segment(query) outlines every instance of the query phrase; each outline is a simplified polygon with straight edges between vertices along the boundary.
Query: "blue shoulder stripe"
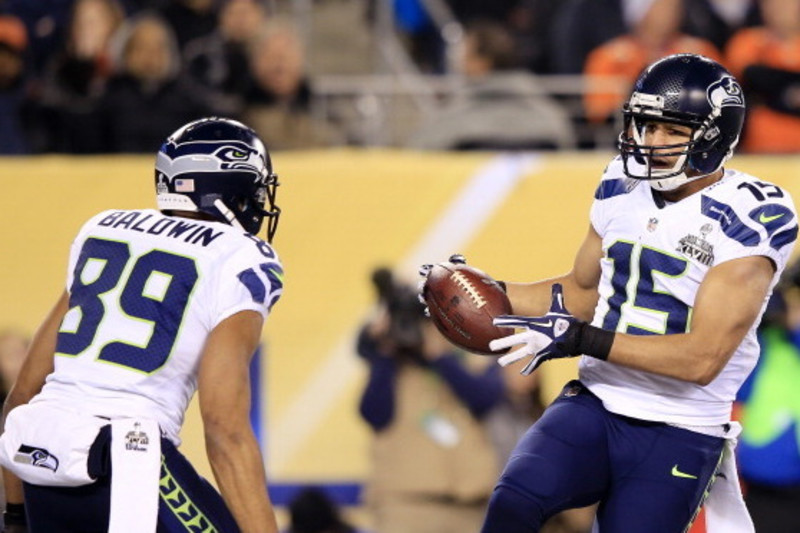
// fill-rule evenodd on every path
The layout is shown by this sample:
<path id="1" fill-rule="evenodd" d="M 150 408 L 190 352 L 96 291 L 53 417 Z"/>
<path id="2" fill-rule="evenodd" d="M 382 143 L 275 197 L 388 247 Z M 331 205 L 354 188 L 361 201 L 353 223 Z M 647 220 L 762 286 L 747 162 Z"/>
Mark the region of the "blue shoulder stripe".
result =
<path id="1" fill-rule="evenodd" d="M 770 246 L 778 252 L 782 247 L 795 242 L 798 234 L 798 226 L 794 224 L 794 226 L 778 233 L 773 236 L 770 241 Z"/>
<path id="2" fill-rule="evenodd" d="M 701 210 L 702 214 L 712 219 L 719 221 L 721 229 L 726 236 L 740 243 L 745 246 L 757 246 L 761 239 L 759 233 L 746 225 L 739 219 L 731 206 L 715 200 L 707 196 L 702 196 L 701 201 Z"/>
<path id="3" fill-rule="evenodd" d="M 269 309 L 277 302 L 281 295 L 283 284 L 283 270 L 279 264 L 273 263 L 264 263 L 259 265 L 260 270 L 265 274 L 269 283 L 269 289 L 270 299 L 267 305 Z M 248 290 L 255 302 L 261 304 L 265 303 L 267 292 L 267 288 L 262 279 L 251 267 L 238 274 L 238 278 Z"/>
<path id="4" fill-rule="evenodd" d="M 600 182 L 595 192 L 594 198 L 598 200 L 607 199 L 630 192 L 625 183 L 626 180 L 617 178 L 619 179 L 604 180 Z"/>
<path id="5" fill-rule="evenodd" d="M 266 296 L 266 288 L 264 284 L 252 268 L 248 268 L 238 274 L 238 278 L 250 293 L 253 300 L 257 303 L 263 304 Z"/>
<path id="6" fill-rule="evenodd" d="M 260 265 L 261 270 L 265 273 L 270 284 L 270 300 L 268 306 L 271 309 L 274 304 L 278 301 L 282 293 L 283 281 L 283 270 L 280 265 L 273 263 L 265 263 Z"/>

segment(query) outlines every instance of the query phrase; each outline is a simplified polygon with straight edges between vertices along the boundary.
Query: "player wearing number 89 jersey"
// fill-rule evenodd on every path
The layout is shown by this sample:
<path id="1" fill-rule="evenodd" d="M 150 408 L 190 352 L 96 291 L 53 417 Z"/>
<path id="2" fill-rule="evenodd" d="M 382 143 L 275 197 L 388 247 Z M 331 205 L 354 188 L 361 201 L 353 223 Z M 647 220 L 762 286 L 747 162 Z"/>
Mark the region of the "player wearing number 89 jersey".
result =
<path id="1" fill-rule="evenodd" d="M 157 419 L 162 430 L 176 445 L 184 413 L 196 386 L 196 374 L 206 337 L 223 319 L 247 309 L 266 316 L 282 292 L 282 267 L 273 249 L 265 242 L 241 230 L 219 222 L 178 218 L 153 210 L 103 211 L 85 224 L 73 244 L 68 281 L 71 306 L 59 329 L 54 373 L 49 376 L 41 394 L 34 401 L 56 399 L 110 418 L 117 412 L 148 415 Z"/>
<path id="2" fill-rule="evenodd" d="M 268 495 L 261 454 L 249 423 L 249 362 L 258 345 L 262 323 L 283 292 L 283 268 L 272 246 L 257 236 L 265 216 L 269 241 L 274 236 L 279 210 L 275 204 L 276 178 L 265 146 L 249 128 L 232 120 L 213 118 L 192 122 L 171 135 L 158 154 L 155 179 L 159 209 L 109 210 L 95 215 L 82 226 L 71 247 L 66 292 L 33 340 L 27 364 L 7 401 L 6 431 L 0 439 L 0 462 L 25 483 L 10 479 L 9 502 L 20 504 L 24 493 L 31 533 L 79 531 L 278 531 Z M 185 410 L 198 389 L 209 459 L 224 500 L 177 451 Z M 131 468 L 146 470 L 135 462 L 156 448 L 153 475 L 146 479 L 135 472 L 126 488 L 120 484 Z"/>

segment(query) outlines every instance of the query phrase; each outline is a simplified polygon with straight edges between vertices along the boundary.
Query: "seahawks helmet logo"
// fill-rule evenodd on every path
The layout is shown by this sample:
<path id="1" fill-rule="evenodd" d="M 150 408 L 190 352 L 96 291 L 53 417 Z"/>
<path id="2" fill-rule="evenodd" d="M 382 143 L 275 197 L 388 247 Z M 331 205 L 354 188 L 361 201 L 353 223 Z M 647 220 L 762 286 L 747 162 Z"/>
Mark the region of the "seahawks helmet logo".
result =
<path id="1" fill-rule="evenodd" d="M 707 97 L 709 102 L 713 108 L 734 107 L 744 107 L 745 103 L 742 89 L 738 82 L 731 76 L 725 76 L 710 85 L 707 91 Z"/>
<path id="2" fill-rule="evenodd" d="M 59 464 L 57 457 L 51 454 L 45 449 L 21 444 L 14 457 L 14 461 L 18 463 L 49 469 L 54 472 L 57 471 Z"/>
<path id="3" fill-rule="evenodd" d="M 263 174 L 266 166 L 263 156 L 257 151 L 243 144 L 238 143 L 236 144 L 226 144 L 215 150 L 212 155 L 219 160 L 220 169 L 225 170 L 232 170 L 237 169 L 254 171 L 259 174 Z"/>
<path id="4" fill-rule="evenodd" d="M 235 141 L 209 142 L 201 142 L 197 141 L 175 145 L 169 142 L 164 145 L 157 155 L 156 168 L 156 181 L 157 185 L 163 181 L 171 182 L 174 176 L 187 173 L 206 172 L 217 172 L 223 170 L 241 170 L 253 172 L 260 176 L 266 174 L 266 163 L 264 152 L 249 147 L 246 143 Z"/>

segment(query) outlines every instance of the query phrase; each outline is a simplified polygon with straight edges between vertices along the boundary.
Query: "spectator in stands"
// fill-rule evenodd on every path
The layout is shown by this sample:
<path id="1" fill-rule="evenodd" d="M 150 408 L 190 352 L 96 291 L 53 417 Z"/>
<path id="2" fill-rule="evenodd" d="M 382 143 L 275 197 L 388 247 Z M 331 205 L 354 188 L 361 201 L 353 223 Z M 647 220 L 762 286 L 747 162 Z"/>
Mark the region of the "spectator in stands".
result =
<path id="1" fill-rule="evenodd" d="M 333 125 L 315 121 L 311 113 L 311 91 L 305 70 L 306 64 L 305 51 L 297 29 L 291 22 L 280 19 L 274 19 L 267 22 L 258 35 L 250 44 L 248 52 L 249 63 L 254 83 L 248 93 L 243 118 L 265 141 L 274 150 L 310 148 L 344 143 L 344 137 Z"/>
<path id="2" fill-rule="evenodd" d="M 731 39 L 726 50 L 727 64 L 733 74 L 741 79 L 748 101 L 749 114 L 746 122 L 742 147 L 744 151 L 764 153 L 795 153 L 800 151 L 800 0 L 762 0 L 760 4 L 764 26 L 741 29 Z"/>
<path id="3" fill-rule="evenodd" d="M 521 69 L 513 37 L 505 27 L 491 20 L 476 20 L 466 26 L 464 45 L 460 68 L 465 82 L 460 93 L 437 112 L 430 115 L 408 141 L 410 147 L 424 149 L 539 149 L 570 148 L 574 146 L 574 133 L 567 113 L 559 104 L 546 95 L 530 73 Z"/>
<path id="4" fill-rule="evenodd" d="M 502 398 L 503 384 L 499 366 L 485 358 L 467 357 L 453 348 L 424 317 L 414 289 L 394 280 L 388 270 L 380 269 L 372 276 L 379 293 L 379 313 L 365 324 L 358 338 L 357 351 L 369 368 L 369 377 L 360 400 L 360 414 L 373 431 L 371 472 L 366 488 L 366 503 L 373 514 L 375 531 L 382 533 L 461 533 L 478 530 L 498 469 L 497 457 L 483 420 Z"/>
<path id="5" fill-rule="evenodd" d="M 247 55 L 247 45 L 256 37 L 259 30 L 264 26 L 267 16 L 263 3 L 258 0 L 227 0 L 219 9 L 218 27 L 210 34 L 187 43 L 184 55 L 185 68 L 196 90 L 202 93 L 208 106 L 217 113 L 228 116 L 240 116 L 244 105 L 244 98 L 252 83 Z"/>
<path id="6" fill-rule="evenodd" d="M 642 8 L 647 7 L 651 0 L 563 0 L 558 2 L 552 13 L 543 12 L 539 33 L 547 35 L 544 52 L 546 60 L 541 70 L 532 70 L 560 74 L 574 74 L 583 73 L 587 57 L 590 53 L 601 45 L 632 31 L 632 24 L 642 16 Z M 701 38 L 708 36 L 710 41 L 721 51 L 720 45 L 741 25 L 753 25 L 759 18 L 755 0 L 694 0 L 684 3 L 683 27 L 686 34 Z M 613 131 L 618 131 L 617 127 L 613 124 Z M 594 126 L 588 129 L 597 132 Z M 580 106 L 580 98 L 575 105 Z"/>
<path id="7" fill-rule="evenodd" d="M 182 52 L 187 44 L 193 40 L 211 34 L 217 26 L 217 2 L 213 0 L 168 0 L 158 11 L 171 28 L 174 33 L 178 50 Z"/>
<path id="8" fill-rule="evenodd" d="M 627 29 L 623 15 L 623 2 L 635 2 L 639 0 L 560 0 L 558 11 L 553 15 L 549 49 L 551 55 L 548 62 L 550 71 L 557 74 L 582 74 L 587 55 L 597 47 L 610 40 L 625 33 Z"/>
<path id="9" fill-rule="evenodd" d="M 525 69 L 538 74 L 549 74 L 553 70 L 550 60 L 552 53 L 550 49 L 551 43 L 549 38 L 556 15 L 562 6 L 562 2 L 554 2 L 550 0 L 522 0 L 508 15 L 508 26 L 514 36 L 521 64 Z"/>
<path id="10" fill-rule="evenodd" d="M 151 152 L 158 149 L 163 140 L 163 132 L 175 130 L 182 124 L 207 114 L 207 110 L 179 75 L 180 67 L 179 57 L 173 34 L 169 26 L 156 14 L 144 12 L 126 22 L 114 38 L 116 73 L 109 81 L 100 108 L 108 152 Z"/>
<path id="11" fill-rule="evenodd" d="M 797 384 L 800 379 L 800 263 L 796 262 L 785 273 L 768 306 L 758 332 L 762 352 L 757 365 L 740 390 L 738 398 L 744 428 L 737 449 L 740 475 L 745 483 L 745 501 L 758 533 L 779 533 L 800 531 L 800 433 L 800 394 Z"/>
<path id="12" fill-rule="evenodd" d="M 448 69 L 448 62 L 445 43 L 438 29 L 426 9 L 424 1 L 420 0 L 393 0 L 384 4 L 391 5 L 393 12 L 391 16 L 395 26 L 404 41 L 411 59 L 423 73 L 436 74 L 443 74 Z M 368 18 L 373 19 L 378 15 L 378 0 L 369 1 Z"/>
<path id="13" fill-rule="evenodd" d="M 475 20 L 484 20 L 488 19 L 500 23 L 504 23 L 508 21 L 512 12 L 520 6 L 522 0 L 498 0 L 491 2 L 487 2 L 483 0 L 445 0 L 450 7 L 457 18 L 464 23 L 469 23 Z"/>
<path id="14" fill-rule="evenodd" d="M 447 0 L 454 14 L 461 23 L 468 25 L 475 21 L 492 20 L 506 27 L 515 39 L 515 47 L 520 62 L 520 66 L 537 73 L 547 73 L 549 68 L 547 61 L 547 41 L 553 17 L 563 2 L 554 2 L 550 0 L 501 0 L 489 2 L 482 0 Z"/>
<path id="15" fill-rule="evenodd" d="M 680 29 L 684 14 L 684 0 L 641 0 L 633 4 L 628 4 L 625 12 L 631 31 L 604 44 L 593 50 L 587 58 L 584 73 L 587 77 L 588 88 L 584 100 L 586 117 L 590 122 L 600 123 L 612 120 L 628 94 L 631 86 L 645 66 L 665 56 L 677 53 L 696 53 L 720 62 L 720 53 L 711 42 L 681 33 Z"/>
<path id="16" fill-rule="evenodd" d="M 63 48 L 52 59 L 44 72 L 44 83 L 41 99 L 43 125 L 47 133 L 45 151 L 76 153 L 94 153 L 102 151 L 104 145 L 102 128 L 98 112 L 99 103 L 112 69 L 109 46 L 113 33 L 123 24 L 124 12 L 116 0 L 77 0 L 74 4 Z"/>
<path id="17" fill-rule="evenodd" d="M 9 15 L 0 15 L 0 155 L 17 155 L 27 153 L 30 148 L 27 139 L 28 133 L 25 127 L 25 121 L 24 117 L 29 108 L 27 76 L 26 70 L 25 53 L 28 43 L 28 37 L 26 29 L 21 21 L 16 17 Z"/>
<path id="18" fill-rule="evenodd" d="M 20 19 L 28 30 L 28 43 L 26 52 L 30 73 L 34 76 L 38 76 L 50 59 L 54 50 L 60 46 L 69 18 L 72 4 L 74 0 L 2 0 L 0 4 L 4 13 L 12 14 Z"/>
<path id="19" fill-rule="evenodd" d="M 685 15 L 683 28 L 685 33 L 706 39 L 713 43 L 719 50 L 723 50 L 731 36 L 742 27 L 754 26 L 760 23 L 760 15 L 757 0 L 694 0 L 685 3 Z"/>

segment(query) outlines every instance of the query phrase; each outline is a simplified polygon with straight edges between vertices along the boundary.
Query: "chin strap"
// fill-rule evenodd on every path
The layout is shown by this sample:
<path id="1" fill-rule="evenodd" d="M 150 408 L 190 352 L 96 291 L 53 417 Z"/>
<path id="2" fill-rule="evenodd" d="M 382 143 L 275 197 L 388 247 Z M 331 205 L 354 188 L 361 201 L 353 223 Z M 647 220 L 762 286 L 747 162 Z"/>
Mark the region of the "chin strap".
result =
<path id="1" fill-rule="evenodd" d="M 676 189 L 686 184 L 711 175 L 712 174 L 706 174 L 688 177 L 685 172 L 676 176 L 660 179 L 654 179 L 650 181 L 650 184 L 653 189 L 662 192 L 668 192 Z"/>
<path id="2" fill-rule="evenodd" d="M 214 201 L 214 206 L 225 218 L 231 225 L 239 229 L 244 231 L 243 227 L 234 214 L 219 198 Z"/>

